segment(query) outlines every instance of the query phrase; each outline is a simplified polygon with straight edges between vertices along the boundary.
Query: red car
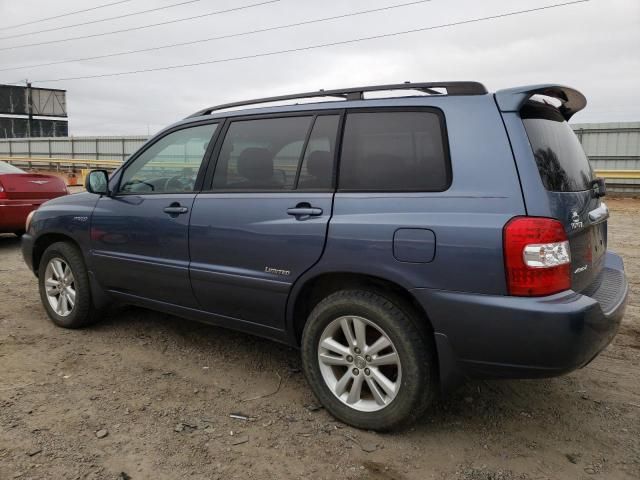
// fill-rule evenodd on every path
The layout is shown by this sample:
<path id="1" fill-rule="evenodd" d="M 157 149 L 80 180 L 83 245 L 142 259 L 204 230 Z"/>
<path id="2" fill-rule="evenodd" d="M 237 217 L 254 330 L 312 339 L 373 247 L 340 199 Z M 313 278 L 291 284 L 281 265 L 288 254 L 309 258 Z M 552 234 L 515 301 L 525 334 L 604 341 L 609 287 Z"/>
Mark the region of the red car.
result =
<path id="1" fill-rule="evenodd" d="M 20 235 L 24 232 L 26 218 L 30 212 L 36 209 L 47 200 L 69 194 L 65 182 L 58 177 L 49 175 L 28 173 L 10 164 L 0 161 L 0 233 L 14 233 Z"/>

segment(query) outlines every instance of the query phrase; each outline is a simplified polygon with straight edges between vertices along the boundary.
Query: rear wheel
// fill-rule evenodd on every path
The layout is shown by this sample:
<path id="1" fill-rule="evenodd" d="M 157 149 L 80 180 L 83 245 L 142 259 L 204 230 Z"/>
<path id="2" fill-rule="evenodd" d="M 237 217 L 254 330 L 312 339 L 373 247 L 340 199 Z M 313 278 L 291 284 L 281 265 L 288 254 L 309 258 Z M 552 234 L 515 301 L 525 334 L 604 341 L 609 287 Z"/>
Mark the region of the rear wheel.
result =
<path id="1" fill-rule="evenodd" d="M 41 258 L 38 275 L 41 300 L 50 318 L 56 325 L 67 328 L 79 328 L 95 321 L 100 317 L 100 311 L 95 308 L 92 301 L 89 280 L 82 256 L 78 249 L 72 244 L 65 242 L 57 242 L 48 247 Z"/>
<path id="2" fill-rule="evenodd" d="M 303 332 L 302 345 L 303 368 L 313 391 L 329 412 L 345 423 L 361 428 L 376 430 L 387 430 L 399 427 L 417 418 L 429 406 L 436 388 L 432 345 L 412 318 L 396 304 L 374 292 L 355 290 L 346 290 L 334 293 L 323 300 L 313 309 Z"/>

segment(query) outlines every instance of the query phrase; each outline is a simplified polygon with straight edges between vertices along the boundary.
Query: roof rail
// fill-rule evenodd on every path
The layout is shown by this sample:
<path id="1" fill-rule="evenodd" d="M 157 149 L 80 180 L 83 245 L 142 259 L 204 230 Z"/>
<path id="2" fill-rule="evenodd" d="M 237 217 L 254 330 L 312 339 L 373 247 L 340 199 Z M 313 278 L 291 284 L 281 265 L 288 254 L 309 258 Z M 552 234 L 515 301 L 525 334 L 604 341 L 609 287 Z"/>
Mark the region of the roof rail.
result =
<path id="1" fill-rule="evenodd" d="M 483 95 L 488 93 L 485 87 L 481 83 L 464 81 L 452 82 L 429 82 L 415 83 L 407 82 L 400 84 L 393 84 L 348 88 L 344 89 L 324 90 L 270 97 L 229 103 L 219 105 L 206 108 L 191 115 L 188 118 L 196 117 L 210 114 L 215 111 L 236 107 L 290 100 L 309 98 L 326 97 L 342 98 L 345 100 L 364 100 L 364 92 L 399 90 L 415 90 L 434 95 L 442 95 L 442 92 L 433 89 L 438 88 L 446 89 L 447 95 Z"/>

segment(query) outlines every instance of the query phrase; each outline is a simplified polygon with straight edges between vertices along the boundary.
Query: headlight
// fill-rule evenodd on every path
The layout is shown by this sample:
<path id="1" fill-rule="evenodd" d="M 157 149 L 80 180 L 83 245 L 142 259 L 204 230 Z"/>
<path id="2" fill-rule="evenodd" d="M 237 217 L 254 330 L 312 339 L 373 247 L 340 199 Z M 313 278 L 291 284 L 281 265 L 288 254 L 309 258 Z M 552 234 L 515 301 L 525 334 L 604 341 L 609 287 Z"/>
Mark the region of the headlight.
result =
<path id="1" fill-rule="evenodd" d="M 37 210 L 32 210 L 28 215 L 26 219 L 25 226 L 25 231 L 28 232 L 33 217 L 36 211 Z"/>

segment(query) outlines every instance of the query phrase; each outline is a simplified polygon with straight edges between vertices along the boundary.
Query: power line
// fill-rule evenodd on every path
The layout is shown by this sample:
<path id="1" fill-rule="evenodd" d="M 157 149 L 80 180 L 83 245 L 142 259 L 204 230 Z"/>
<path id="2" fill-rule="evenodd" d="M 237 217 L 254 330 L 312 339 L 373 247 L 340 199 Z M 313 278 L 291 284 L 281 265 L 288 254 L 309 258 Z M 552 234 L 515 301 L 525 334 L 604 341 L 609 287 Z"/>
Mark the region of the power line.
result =
<path id="1" fill-rule="evenodd" d="M 24 26 L 64 17 L 95 10 L 104 8 L 132 1 L 133 0 L 120 0 L 112 3 L 104 4 L 89 8 L 70 12 L 50 17 L 43 18 L 41 19 L 3 27 L 0 27 L 0 31 L 12 29 Z"/>
<path id="2" fill-rule="evenodd" d="M 203 0 L 187 0 L 178 3 L 130 13 L 99 19 L 63 26 L 50 28 L 37 31 L 23 33 L 2 37 L 0 37 L 0 40 L 4 40 L 49 32 L 54 31 L 104 22 L 119 19 L 140 15 L 153 12 L 181 6 L 202 1 Z"/>
<path id="3" fill-rule="evenodd" d="M 420 28 L 347 40 L 288 49 L 261 53 L 250 55 L 183 64 L 121 72 L 110 73 L 95 75 L 39 80 L 34 80 L 34 82 L 45 83 L 76 80 L 120 76 L 176 69 L 190 67 L 265 57 L 288 53 L 312 50 L 326 47 L 357 43 L 376 39 L 387 38 L 408 34 L 439 29 L 508 17 L 566 6 L 589 2 L 591 0 L 577 0 L 567 2 L 529 9 L 494 15 L 427 27 Z"/>
<path id="4" fill-rule="evenodd" d="M 366 10 L 305 21 L 253 30 L 192 41 L 171 44 L 160 46 L 93 56 L 38 64 L 4 68 L 0 68 L 0 71 L 7 71 L 55 65 L 74 62 L 78 62 L 133 54 L 191 45 L 225 39 L 244 36 L 289 28 L 356 16 L 399 8 L 429 2 L 432 0 L 419 0 L 406 3 L 392 5 L 379 8 Z"/>
<path id="5" fill-rule="evenodd" d="M 197 19 L 215 15 L 237 11 L 259 6 L 278 2 L 282 0 L 269 0 L 257 3 L 211 12 L 204 14 L 161 22 L 153 24 L 149 24 L 145 25 L 106 32 L 73 37 L 69 37 L 64 39 L 52 40 L 28 44 L 19 45 L 0 48 L 0 51 L 12 50 L 17 49 L 36 46 L 67 42 L 77 40 L 97 37 L 144 29 Z"/>

